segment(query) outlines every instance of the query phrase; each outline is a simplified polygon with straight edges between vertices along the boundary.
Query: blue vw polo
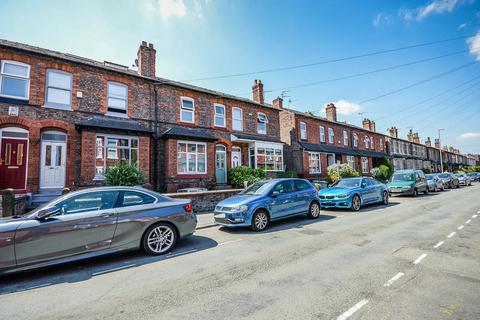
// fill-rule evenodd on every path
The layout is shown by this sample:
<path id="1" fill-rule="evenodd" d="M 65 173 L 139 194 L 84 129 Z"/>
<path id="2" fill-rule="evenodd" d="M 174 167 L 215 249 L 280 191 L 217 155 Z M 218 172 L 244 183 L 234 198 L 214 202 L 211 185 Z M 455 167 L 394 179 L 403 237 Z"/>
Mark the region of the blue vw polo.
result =
<path id="1" fill-rule="evenodd" d="M 361 177 L 357 178 L 349 178 L 341 179 L 336 182 L 328 189 L 322 189 L 319 193 L 322 208 L 329 208 L 333 207 L 342 208 L 349 208 L 355 211 L 359 211 L 362 205 L 372 203 L 379 203 L 388 204 L 389 200 L 389 196 L 386 185 L 372 178 L 366 177 Z"/>
<path id="2" fill-rule="evenodd" d="M 320 204 L 315 187 L 309 181 L 301 179 L 276 179 L 272 180 L 264 180 L 255 183 L 239 193 L 218 203 L 215 209 L 214 218 L 216 224 L 227 227 L 242 227 L 249 226 L 255 231 L 261 231 L 266 229 L 271 221 L 277 220 L 293 216 L 306 214 L 310 218 L 314 219 L 319 217 L 320 213 Z"/>

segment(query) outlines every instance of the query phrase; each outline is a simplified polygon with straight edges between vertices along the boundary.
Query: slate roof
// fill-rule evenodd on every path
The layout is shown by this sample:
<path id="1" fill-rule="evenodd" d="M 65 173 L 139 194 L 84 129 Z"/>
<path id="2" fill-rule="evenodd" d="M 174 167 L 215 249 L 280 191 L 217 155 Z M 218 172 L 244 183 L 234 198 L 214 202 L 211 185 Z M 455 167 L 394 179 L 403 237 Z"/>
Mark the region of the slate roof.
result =
<path id="1" fill-rule="evenodd" d="M 133 120 L 125 119 L 116 119 L 103 116 L 95 116 L 76 124 L 79 126 L 86 127 L 90 127 L 111 129 L 115 129 L 127 131 L 136 132 L 151 133 L 152 131 L 142 125 L 138 122 Z"/>
<path id="2" fill-rule="evenodd" d="M 315 144 L 304 142 L 299 142 L 301 146 L 305 149 L 309 151 L 332 153 L 351 155 L 355 155 L 371 157 L 376 157 L 378 158 L 387 156 L 387 154 L 383 152 L 372 151 L 368 150 L 364 150 L 348 148 L 344 148 L 325 144 Z"/>
<path id="3" fill-rule="evenodd" d="M 192 138 L 197 140 L 201 140 L 212 141 L 219 140 L 215 136 L 209 133 L 204 130 L 198 128 L 194 128 L 182 127 L 177 126 L 169 129 L 164 132 L 161 136 L 163 138 Z"/>
<path id="4" fill-rule="evenodd" d="M 234 132 L 236 133 L 230 133 L 240 139 L 253 140 L 260 141 L 273 142 L 280 143 L 284 143 L 279 139 L 281 138 L 265 135 L 257 135 L 244 133 L 240 133 Z"/>

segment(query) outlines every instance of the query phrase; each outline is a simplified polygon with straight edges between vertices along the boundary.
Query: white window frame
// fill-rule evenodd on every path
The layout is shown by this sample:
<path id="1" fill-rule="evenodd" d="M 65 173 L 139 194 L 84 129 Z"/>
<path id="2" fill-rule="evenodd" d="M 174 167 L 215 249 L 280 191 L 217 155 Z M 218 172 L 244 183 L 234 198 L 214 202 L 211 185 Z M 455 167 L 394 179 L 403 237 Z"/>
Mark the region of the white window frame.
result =
<path id="1" fill-rule="evenodd" d="M 132 149 L 137 149 L 137 165 L 140 166 L 140 136 L 117 135 L 105 134 L 99 133 L 95 135 L 95 156 L 94 167 L 95 173 L 94 180 L 101 180 L 106 179 L 104 175 L 106 171 L 106 164 L 108 153 L 108 138 L 119 139 L 128 139 L 129 141 L 128 147 L 123 146 L 115 148 L 120 149 L 129 149 L 129 159 L 128 159 L 130 166 L 132 163 Z M 101 147 L 103 159 L 103 173 L 98 173 L 97 168 L 96 161 L 101 158 L 98 153 L 100 149 L 97 145 L 97 137 L 102 137 L 104 138 L 103 142 L 103 146 Z M 137 140 L 137 147 L 132 147 L 132 140 Z"/>
<path id="2" fill-rule="evenodd" d="M 261 112 L 258 112 L 257 115 L 257 132 L 258 134 L 262 134 L 266 135 L 267 133 L 267 127 L 268 119 L 265 113 Z M 263 123 L 265 127 L 265 130 L 260 130 L 260 126 L 258 125 L 261 123 Z M 264 117 L 264 121 L 260 121 L 260 117 L 262 116 Z"/>
<path id="3" fill-rule="evenodd" d="M 370 138 L 367 136 L 365 136 L 364 141 L 366 150 L 367 149 L 371 148 L 370 147 Z"/>
<path id="4" fill-rule="evenodd" d="M 345 146 L 348 146 L 349 142 L 348 134 L 347 130 L 343 130 L 343 140 L 344 140 L 343 142 Z"/>
<path id="5" fill-rule="evenodd" d="M 362 169 L 362 173 L 368 173 L 369 171 L 369 167 L 368 158 L 366 157 L 362 157 L 361 159 L 362 167 L 361 165 Z"/>
<path id="6" fill-rule="evenodd" d="M 72 94 L 73 76 L 71 73 L 60 70 L 54 69 L 48 69 L 46 70 L 45 93 L 45 103 L 44 107 L 57 109 L 68 110 L 72 110 Z M 48 99 L 48 89 L 51 88 L 58 90 L 67 91 L 69 92 L 69 102 L 68 104 L 64 104 L 49 102 Z M 51 73 L 55 73 L 59 74 L 66 75 L 69 77 L 69 89 L 51 86 L 49 84 L 50 75 Z M 107 98 L 107 104 L 108 102 L 108 96 Z M 108 110 L 108 105 L 107 108 Z"/>
<path id="7" fill-rule="evenodd" d="M 307 140 L 307 126 L 305 122 L 301 122 L 299 123 L 300 131 L 300 139 L 303 140 Z"/>
<path id="8" fill-rule="evenodd" d="M 358 147 L 358 140 L 359 142 L 358 136 L 355 132 L 353 135 L 353 145 L 354 147 Z"/>
<path id="9" fill-rule="evenodd" d="M 383 139 L 380 139 L 380 150 L 383 151 L 384 149 Z"/>
<path id="10" fill-rule="evenodd" d="M 325 128 L 324 126 L 320 126 L 320 142 L 326 142 L 325 132 Z"/>
<path id="11" fill-rule="evenodd" d="M 329 127 L 328 130 L 328 139 L 329 143 L 334 144 L 335 142 L 335 136 L 334 129 Z"/>
<path id="12" fill-rule="evenodd" d="M 274 170 L 266 170 L 266 160 L 265 162 L 265 166 L 263 169 L 268 172 L 279 172 L 284 171 L 284 163 L 283 144 L 276 143 L 260 142 L 254 142 L 249 145 L 249 149 L 248 153 L 249 159 L 249 164 L 251 167 L 253 163 L 255 168 L 259 168 L 258 159 L 259 155 L 258 154 L 258 149 L 265 149 L 265 158 L 266 156 L 266 149 L 273 149 L 274 151 L 274 157 L 280 157 L 281 161 L 280 168 L 275 169 L 275 158 L 274 161 Z M 275 151 L 276 150 L 280 150 L 280 154 L 278 156 Z"/>
<path id="13" fill-rule="evenodd" d="M 177 174 L 180 175 L 202 175 L 207 174 L 208 168 L 208 163 L 207 155 L 208 151 L 207 149 L 207 145 L 205 142 L 187 141 L 179 141 L 181 140 L 177 141 Z M 184 152 L 186 155 L 186 167 L 187 171 L 185 172 L 180 172 L 179 170 L 178 161 L 178 157 L 180 153 L 179 150 L 179 145 L 181 144 L 185 144 L 186 146 L 186 151 Z M 191 146 L 192 144 L 196 145 L 195 160 L 195 171 L 188 171 L 189 166 L 188 157 L 189 154 L 193 154 L 192 152 L 188 152 L 188 147 L 189 143 Z M 205 153 L 204 151 L 205 159 L 205 170 L 203 171 L 198 171 L 198 148 L 199 144 L 204 146 Z"/>
<path id="14" fill-rule="evenodd" d="M 222 104 L 215 103 L 214 106 L 214 126 L 216 127 L 220 127 L 225 128 L 226 126 L 226 106 Z M 223 115 L 217 113 L 217 107 L 219 107 L 223 108 Z M 223 120 L 223 125 L 217 124 L 217 118 Z"/>
<path id="15" fill-rule="evenodd" d="M 187 97 L 184 96 L 180 97 L 180 121 L 186 123 L 195 123 L 195 103 L 194 99 Z M 187 112 L 192 113 L 192 121 L 188 121 L 183 119 L 183 112 Z M 183 105 L 183 101 L 186 101 L 184 100 L 192 102 L 192 109 L 186 108 Z"/>
<path id="16" fill-rule="evenodd" d="M 232 110 L 232 130 L 239 131 L 243 131 L 243 109 L 237 107 L 233 107 Z M 240 112 L 240 118 L 235 118 L 235 110 L 241 111 Z M 236 124 L 236 122 L 240 124 L 240 128 L 236 127 L 235 122 Z"/>
<path id="17" fill-rule="evenodd" d="M 129 94 L 128 85 L 119 82 L 111 81 L 107 81 L 107 85 L 106 106 L 107 110 L 106 114 L 109 115 L 117 117 L 128 117 L 128 112 L 129 104 L 128 106 Z M 109 110 L 109 106 L 108 102 L 110 98 L 118 100 L 122 100 L 124 99 L 114 96 L 110 97 L 110 85 L 122 87 L 126 88 L 125 106 L 125 113 L 117 111 L 113 111 Z M 113 108 L 111 109 L 116 109 L 116 108 L 111 107 Z"/>
<path id="18" fill-rule="evenodd" d="M 321 153 L 315 152 L 310 152 L 308 153 L 309 161 L 309 174 L 320 174 L 322 169 L 321 166 Z M 315 164 L 318 164 L 318 171 L 312 170 L 313 167 L 317 168 L 317 166 L 314 166 L 314 167 L 311 165 L 313 161 L 319 161 Z M 312 157 L 315 157 L 315 159 L 312 159 Z"/>
<path id="19" fill-rule="evenodd" d="M 350 165 L 353 170 L 357 169 L 355 167 L 355 156 L 351 155 L 347 155 L 346 157 L 347 161 L 347 164 Z"/>
<path id="20" fill-rule="evenodd" d="M 239 162 L 239 166 L 242 166 L 242 151 L 241 147 L 233 146 L 231 149 L 231 167 L 233 168 L 237 166 L 234 166 L 234 162 L 233 155 L 234 153 L 238 153 L 240 155 Z"/>
<path id="21" fill-rule="evenodd" d="M 375 149 L 374 137 L 372 136 L 370 137 L 371 149 Z"/>
<path id="22" fill-rule="evenodd" d="M 29 100 L 30 82 L 30 76 L 31 66 L 27 64 L 11 60 L 1 60 L 0 67 L 0 96 L 3 97 L 17 99 L 25 100 Z M 26 92 L 26 96 L 24 97 L 1 94 L 2 90 L 2 81 L 3 77 L 18 79 L 27 81 Z M 26 77 L 19 76 L 14 74 L 5 73 L 3 70 L 4 70 L 4 66 L 6 63 L 20 66 L 29 68 L 27 70 L 28 76 Z"/>

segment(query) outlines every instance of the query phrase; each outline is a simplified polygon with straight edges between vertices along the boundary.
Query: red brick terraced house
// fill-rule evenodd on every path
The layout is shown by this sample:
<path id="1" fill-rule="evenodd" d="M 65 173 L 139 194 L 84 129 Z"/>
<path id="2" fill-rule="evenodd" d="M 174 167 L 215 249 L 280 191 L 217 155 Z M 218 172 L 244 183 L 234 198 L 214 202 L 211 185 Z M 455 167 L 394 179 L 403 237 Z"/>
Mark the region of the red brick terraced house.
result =
<path id="1" fill-rule="evenodd" d="M 279 123 L 279 109 L 264 102 L 262 82 L 256 79 L 253 88 L 253 101 L 155 76 L 156 52 L 152 44 L 142 43 L 138 50 L 137 71 L 108 61 L 103 62 L 0 39 L 0 190 L 13 187 L 18 193 L 31 192 L 39 197 L 57 195 L 63 187 L 75 188 L 102 184 L 106 170 L 121 163 L 137 164 L 149 182 L 157 190 L 175 191 L 180 188 L 193 186 L 216 187 L 226 184 L 226 170 L 231 167 L 246 165 L 263 168 L 272 176 L 283 169 L 283 144 L 280 140 Z"/>
<path id="2" fill-rule="evenodd" d="M 385 148 L 385 136 L 375 132 L 375 123 L 368 119 L 364 119 L 362 128 L 342 122 L 337 120 L 336 108 L 333 103 L 326 106 L 326 118 L 316 116 L 311 113 L 306 113 L 284 108 L 280 114 L 281 128 L 281 139 L 286 144 L 285 151 L 286 170 L 292 170 L 309 179 L 326 179 L 328 166 L 337 163 L 347 163 L 363 175 L 370 175 L 370 169 L 378 165 L 379 161 L 387 156 Z M 282 106 L 282 101 L 279 97 L 275 102 Z"/>

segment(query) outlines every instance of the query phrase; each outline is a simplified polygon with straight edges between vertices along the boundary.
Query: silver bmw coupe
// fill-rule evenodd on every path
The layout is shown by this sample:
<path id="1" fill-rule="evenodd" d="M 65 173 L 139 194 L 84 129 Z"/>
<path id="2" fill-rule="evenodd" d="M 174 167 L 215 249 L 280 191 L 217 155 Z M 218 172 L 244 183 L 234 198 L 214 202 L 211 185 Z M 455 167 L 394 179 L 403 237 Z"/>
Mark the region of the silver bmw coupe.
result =
<path id="1" fill-rule="evenodd" d="M 143 188 L 129 187 L 100 187 L 73 192 L 56 199 L 24 215 L 5 218 L 0 218 L 0 274 L 13 272 L 82 259 L 129 249 L 143 249 L 147 254 L 160 255 L 169 252 L 179 239 L 194 233 L 197 223 L 190 200 L 173 199 Z"/>

